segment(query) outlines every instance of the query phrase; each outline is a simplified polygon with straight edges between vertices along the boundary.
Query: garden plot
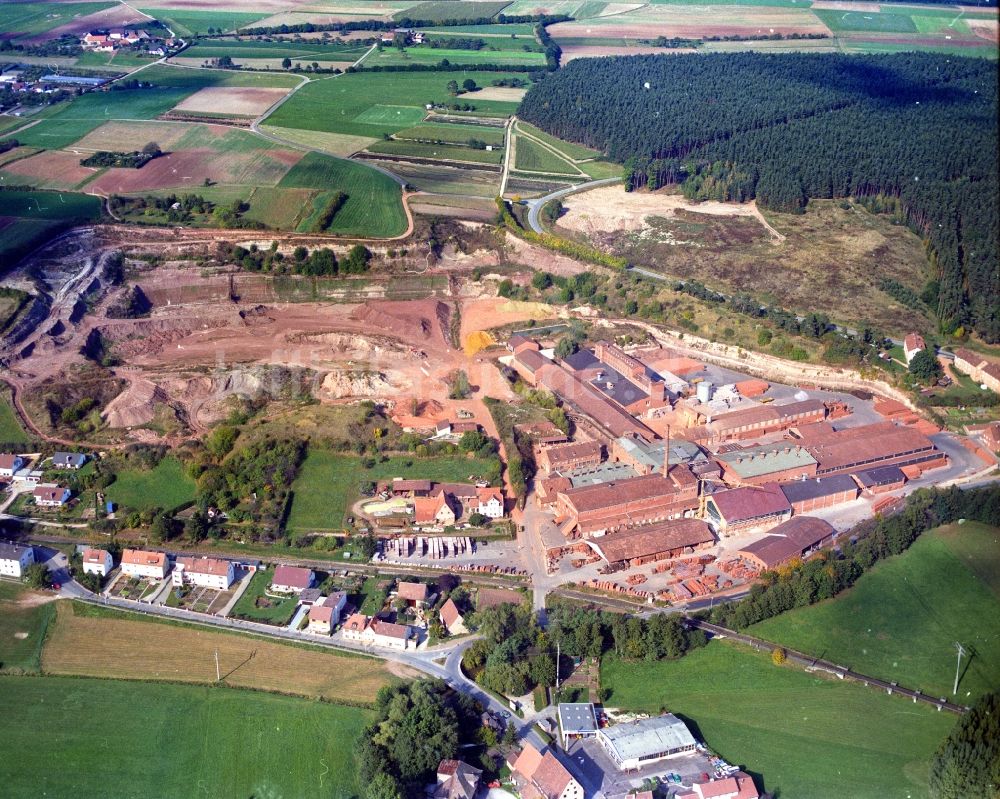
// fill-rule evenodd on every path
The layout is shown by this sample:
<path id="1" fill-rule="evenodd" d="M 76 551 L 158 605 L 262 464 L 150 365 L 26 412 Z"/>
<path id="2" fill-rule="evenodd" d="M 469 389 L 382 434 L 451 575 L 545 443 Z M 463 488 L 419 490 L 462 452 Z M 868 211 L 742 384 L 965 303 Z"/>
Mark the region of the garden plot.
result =
<path id="1" fill-rule="evenodd" d="M 218 87 L 206 87 L 186 98 L 173 109 L 176 112 L 197 114 L 202 113 L 218 115 L 256 117 L 262 114 L 275 103 L 288 94 L 288 90 L 278 88 Z"/>

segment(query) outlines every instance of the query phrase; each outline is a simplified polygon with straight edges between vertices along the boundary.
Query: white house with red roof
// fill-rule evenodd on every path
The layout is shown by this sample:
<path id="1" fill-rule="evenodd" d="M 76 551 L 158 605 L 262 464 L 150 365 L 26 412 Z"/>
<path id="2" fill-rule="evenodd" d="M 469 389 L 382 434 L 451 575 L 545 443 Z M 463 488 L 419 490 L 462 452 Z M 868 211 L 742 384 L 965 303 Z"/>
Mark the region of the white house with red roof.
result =
<path id="1" fill-rule="evenodd" d="M 520 791 L 522 799 L 584 799 L 583 787 L 550 751 L 543 754 L 528 742 L 515 761 L 512 770 Z"/>
<path id="2" fill-rule="evenodd" d="M 43 484 L 37 486 L 33 491 L 33 497 L 36 505 L 42 507 L 60 507 L 66 504 L 71 497 L 71 493 L 69 489 L 55 484 Z"/>
<path id="3" fill-rule="evenodd" d="M 477 498 L 477 511 L 478 513 L 491 519 L 498 519 L 504 517 L 504 495 L 500 488 L 488 488 L 477 488 L 476 494 Z"/>
<path id="4" fill-rule="evenodd" d="M 412 635 L 412 629 L 407 625 L 388 622 L 375 618 L 369 624 L 361 636 L 361 640 L 365 643 L 376 646 L 399 649 L 408 649 Z"/>
<path id="5" fill-rule="evenodd" d="M 188 584 L 220 590 L 226 590 L 235 581 L 235 568 L 232 561 L 203 557 L 179 557 L 176 561 L 173 576 L 173 585 L 178 586 Z"/>
<path id="6" fill-rule="evenodd" d="M 447 630 L 450 635 L 459 635 L 469 632 L 464 624 L 464 618 L 456 604 L 450 597 L 442 606 L 439 612 L 439 618 L 441 623 Z"/>
<path id="7" fill-rule="evenodd" d="M 8 453 L 0 453 L 0 478 L 12 478 L 14 474 L 22 468 L 25 462 L 23 458 L 19 455 Z"/>
<path id="8" fill-rule="evenodd" d="M 707 782 L 693 784 L 691 793 L 679 794 L 677 799 L 759 799 L 760 795 L 751 777 L 743 772 L 738 772 L 732 776 Z"/>
<path id="9" fill-rule="evenodd" d="M 96 574 L 102 576 L 106 576 L 113 569 L 113 559 L 111 554 L 106 550 L 89 548 L 83 551 L 82 558 L 83 572 L 86 574 Z"/>
<path id="10" fill-rule="evenodd" d="M 919 333 L 911 332 L 905 336 L 904 341 L 903 350 L 907 365 L 917 353 L 926 349 L 925 341 Z"/>
<path id="11" fill-rule="evenodd" d="M 121 571 L 128 576 L 160 580 L 166 576 L 169 566 L 168 559 L 165 553 L 141 550 L 125 549 L 122 554 L 121 563 Z"/>
<path id="12" fill-rule="evenodd" d="M 315 573 L 307 568 L 283 565 L 278 565 L 275 570 L 270 586 L 270 590 L 276 593 L 293 593 L 298 594 L 312 586 L 315 580 Z"/>

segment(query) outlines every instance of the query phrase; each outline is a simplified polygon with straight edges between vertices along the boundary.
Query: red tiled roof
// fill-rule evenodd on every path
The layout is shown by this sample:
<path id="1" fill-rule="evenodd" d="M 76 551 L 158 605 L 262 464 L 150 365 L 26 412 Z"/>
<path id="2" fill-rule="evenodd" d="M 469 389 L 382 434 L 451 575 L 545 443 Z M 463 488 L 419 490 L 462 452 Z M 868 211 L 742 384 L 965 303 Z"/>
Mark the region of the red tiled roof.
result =
<path id="1" fill-rule="evenodd" d="M 320 621 L 329 623 L 332 622 L 335 607 L 322 605 L 313 605 L 309 611 L 308 617 L 310 621 Z"/>
<path id="2" fill-rule="evenodd" d="M 610 563 L 638 558 L 653 554 L 716 541 L 705 521 L 692 518 L 674 520 L 636 528 L 591 539 L 589 543 L 592 547 L 599 550 Z"/>
<path id="3" fill-rule="evenodd" d="M 90 563 L 104 564 L 107 556 L 110 554 L 106 550 L 98 549 L 92 549 L 88 548 L 83 552 L 82 557 L 83 562 Z"/>
<path id="4" fill-rule="evenodd" d="M 15 461 L 19 456 L 8 453 L 0 453 L 0 468 L 10 470 L 12 471 Z"/>
<path id="5" fill-rule="evenodd" d="M 62 500 L 66 492 L 65 488 L 58 486 L 37 486 L 33 492 L 33 496 L 39 500 L 52 502 Z"/>
<path id="6" fill-rule="evenodd" d="M 177 557 L 177 563 L 182 566 L 185 571 L 216 576 L 227 576 L 230 566 L 230 561 L 204 557 L 200 558 L 190 557 Z"/>
<path id="7" fill-rule="evenodd" d="M 448 627 L 461 620 L 462 616 L 457 606 L 450 597 L 441 608 L 440 613 L 441 621 Z"/>
<path id="8" fill-rule="evenodd" d="M 669 479 L 664 478 L 659 472 L 624 480 L 574 488 L 562 492 L 570 501 L 578 513 L 596 511 L 629 502 L 674 494 L 685 487 L 689 488 L 698 481 L 686 466 L 676 465 L 671 467 Z"/>
<path id="9" fill-rule="evenodd" d="M 365 614 L 352 614 L 343 625 L 345 631 L 362 632 L 367 628 L 370 618 Z"/>
<path id="10" fill-rule="evenodd" d="M 273 585 L 286 586 L 303 589 L 310 587 L 313 576 L 312 570 L 306 568 L 282 565 L 276 567 L 271 583 Z"/>
<path id="11" fill-rule="evenodd" d="M 400 639 L 407 639 L 410 635 L 410 631 L 407 626 L 375 619 L 370 626 L 374 633 L 378 635 Z"/>
<path id="12" fill-rule="evenodd" d="M 426 601 L 428 596 L 428 585 L 421 583 L 403 582 L 399 582 L 397 588 L 397 595 L 401 598 L 411 601 Z"/>
<path id="13" fill-rule="evenodd" d="M 753 556 L 767 568 L 772 568 L 792 558 L 800 556 L 803 551 L 835 535 L 835 529 L 826 521 L 818 518 L 805 516 L 796 516 L 773 528 L 767 536 L 742 548 L 740 552 Z"/>
<path id="14" fill-rule="evenodd" d="M 478 591 L 477 602 L 477 607 L 480 611 L 485 608 L 495 607 L 505 604 L 520 604 L 524 599 L 522 594 L 513 590 L 498 588 L 481 587 Z"/>
<path id="15" fill-rule="evenodd" d="M 122 564 L 149 566 L 165 567 L 167 563 L 167 557 L 165 553 L 141 550 L 124 549 L 121 560 Z"/>

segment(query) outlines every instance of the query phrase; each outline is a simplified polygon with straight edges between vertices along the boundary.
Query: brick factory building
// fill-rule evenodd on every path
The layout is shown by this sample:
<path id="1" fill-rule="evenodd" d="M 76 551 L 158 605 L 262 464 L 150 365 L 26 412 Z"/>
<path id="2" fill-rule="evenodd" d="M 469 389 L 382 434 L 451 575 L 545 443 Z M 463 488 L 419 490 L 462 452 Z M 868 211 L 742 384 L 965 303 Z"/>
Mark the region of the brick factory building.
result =
<path id="1" fill-rule="evenodd" d="M 906 476 L 898 466 L 884 466 L 855 473 L 851 476 L 866 495 L 873 495 L 890 492 L 902 488 L 906 481 Z"/>
<path id="2" fill-rule="evenodd" d="M 947 465 L 949 459 L 927 436 L 912 427 L 897 426 L 889 421 L 876 424 L 839 430 L 821 441 L 813 443 L 807 441 L 803 445 L 818 462 L 816 476 L 855 472 L 885 465 L 913 466 L 920 472 Z"/>
<path id="3" fill-rule="evenodd" d="M 536 456 L 536 465 L 546 474 L 599 465 L 603 459 L 603 448 L 599 442 L 587 441 L 570 443 L 540 448 Z"/>
<path id="4" fill-rule="evenodd" d="M 768 535 L 738 551 L 737 556 L 749 561 L 764 570 L 773 569 L 796 558 L 804 558 L 813 552 L 833 542 L 836 535 L 835 529 L 826 521 L 814 517 L 800 516 L 789 520 L 773 528 Z"/>
<path id="5" fill-rule="evenodd" d="M 676 557 L 713 545 L 716 539 L 706 522 L 694 518 L 683 518 L 626 530 L 590 539 L 586 542 L 597 554 L 610 564 L 620 562 L 635 566 Z"/>
<path id="6" fill-rule="evenodd" d="M 722 468 L 724 481 L 736 485 L 762 485 L 766 483 L 793 480 L 811 476 L 816 473 L 817 462 L 805 449 L 794 444 L 781 442 L 771 445 L 763 445 L 732 450 L 715 455 Z"/>
<path id="7" fill-rule="evenodd" d="M 795 514 L 806 513 L 857 499 L 859 492 L 858 485 L 850 475 L 842 474 L 827 477 L 801 480 L 780 485 L 781 490 L 791 506 Z"/>
<path id="8" fill-rule="evenodd" d="M 707 518 L 719 532 L 730 534 L 744 530 L 775 525 L 791 517 L 792 508 L 777 484 L 768 484 L 763 486 L 748 486 L 719 491 L 709 496 L 706 501 L 706 512 Z"/>
<path id="9" fill-rule="evenodd" d="M 672 466 L 667 476 L 659 473 L 589 486 L 584 486 L 560 492 L 557 498 L 557 512 L 565 534 L 575 537 L 589 537 L 638 525 L 680 518 L 695 512 L 699 505 L 699 482 L 687 466 Z"/>
<path id="10" fill-rule="evenodd" d="M 709 439 L 716 443 L 756 437 L 767 433 L 784 431 L 794 427 L 825 420 L 828 410 L 822 401 L 809 399 L 782 405 L 768 404 L 730 412 L 715 417 L 707 423 Z"/>

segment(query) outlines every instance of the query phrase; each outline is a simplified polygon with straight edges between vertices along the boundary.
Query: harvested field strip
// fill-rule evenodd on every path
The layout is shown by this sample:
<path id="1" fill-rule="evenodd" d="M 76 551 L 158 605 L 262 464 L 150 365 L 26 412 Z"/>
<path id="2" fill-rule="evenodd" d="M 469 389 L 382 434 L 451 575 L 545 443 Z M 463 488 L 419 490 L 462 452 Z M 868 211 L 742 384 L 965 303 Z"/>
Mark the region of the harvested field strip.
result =
<path id="1" fill-rule="evenodd" d="M 42 797 L 214 797 L 220 799 L 243 797 L 295 797 L 299 799 L 349 799 L 360 795 L 353 754 L 355 740 L 374 714 L 365 709 L 214 686 L 168 685 L 69 677 L 5 676 L 0 679 L 0 714 L 4 719 L 4 757 L 0 762 L 0 779 L 6 799 L 36 799 Z"/>
<path id="2" fill-rule="evenodd" d="M 399 139 L 411 139 L 424 141 L 463 144 L 473 138 L 489 145 L 502 146 L 504 142 L 505 133 L 503 128 L 483 126 L 444 123 L 437 124 L 421 124 L 398 132 L 394 135 Z"/>
<path id="3" fill-rule="evenodd" d="M 515 141 L 515 168 L 520 171 L 566 175 L 581 175 L 580 171 L 576 166 L 556 152 L 536 140 L 523 136 L 516 136 Z"/>
<path id="4" fill-rule="evenodd" d="M 142 7 L 141 11 L 167 24 L 176 35 L 188 36 L 200 33 L 206 33 L 209 27 L 224 31 L 233 31 L 243 27 L 247 27 L 269 15 L 262 13 L 236 12 L 227 9 L 211 10 L 199 10 L 183 8 L 169 9 Z"/>
<path id="5" fill-rule="evenodd" d="M 422 2 L 395 13 L 393 17 L 397 19 L 407 18 L 431 21 L 441 21 L 451 19 L 476 19 L 495 16 L 510 5 L 509 0 L 432 0 L 428 2 Z"/>
<path id="6" fill-rule="evenodd" d="M 417 157 L 447 161 L 462 161 L 476 163 L 500 164 L 503 156 L 503 150 L 495 149 L 491 151 L 476 149 L 460 145 L 438 144 L 400 140 L 393 140 L 374 144 L 368 148 L 368 152 L 382 154 Z"/>
<path id="7" fill-rule="evenodd" d="M 117 611 L 61 601 L 42 652 L 42 670 L 51 674 L 88 676 L 210 684 L 216 682 L 215 651 L 218 655 L 224 684 L 355 704 L 373 702 L 378 689 L 393 679 L 383 664 L 377 660 L 313 648 L 277 643 L 264 638 L 157 621 Z"/>
<path id="8" fill-rule="evenodd" d="M 374 53 L 364 62 L 365 67 L 380 66 L 418 64 L 436 65 L 445 59 L 453 64 L 521 64 L 545 66 L 545 54 L 538 52 L 527 52 L 523 50 L 509 50 L 495 51 L 484 49 L 480 51 L 425 47 L 427 48 L 409 48 L 403 52 L 388 49 Z"/>
<path id="9" fill-rule="evenodd" d="M 115 2 L 96 2 L 50 3 L 43 2 L 15 3 L 7 2 L 0 5 L 0 31 L 14 39 L 45 32 L 71 22 L 75 19 L 97 13 L 117 6 Z"/>

